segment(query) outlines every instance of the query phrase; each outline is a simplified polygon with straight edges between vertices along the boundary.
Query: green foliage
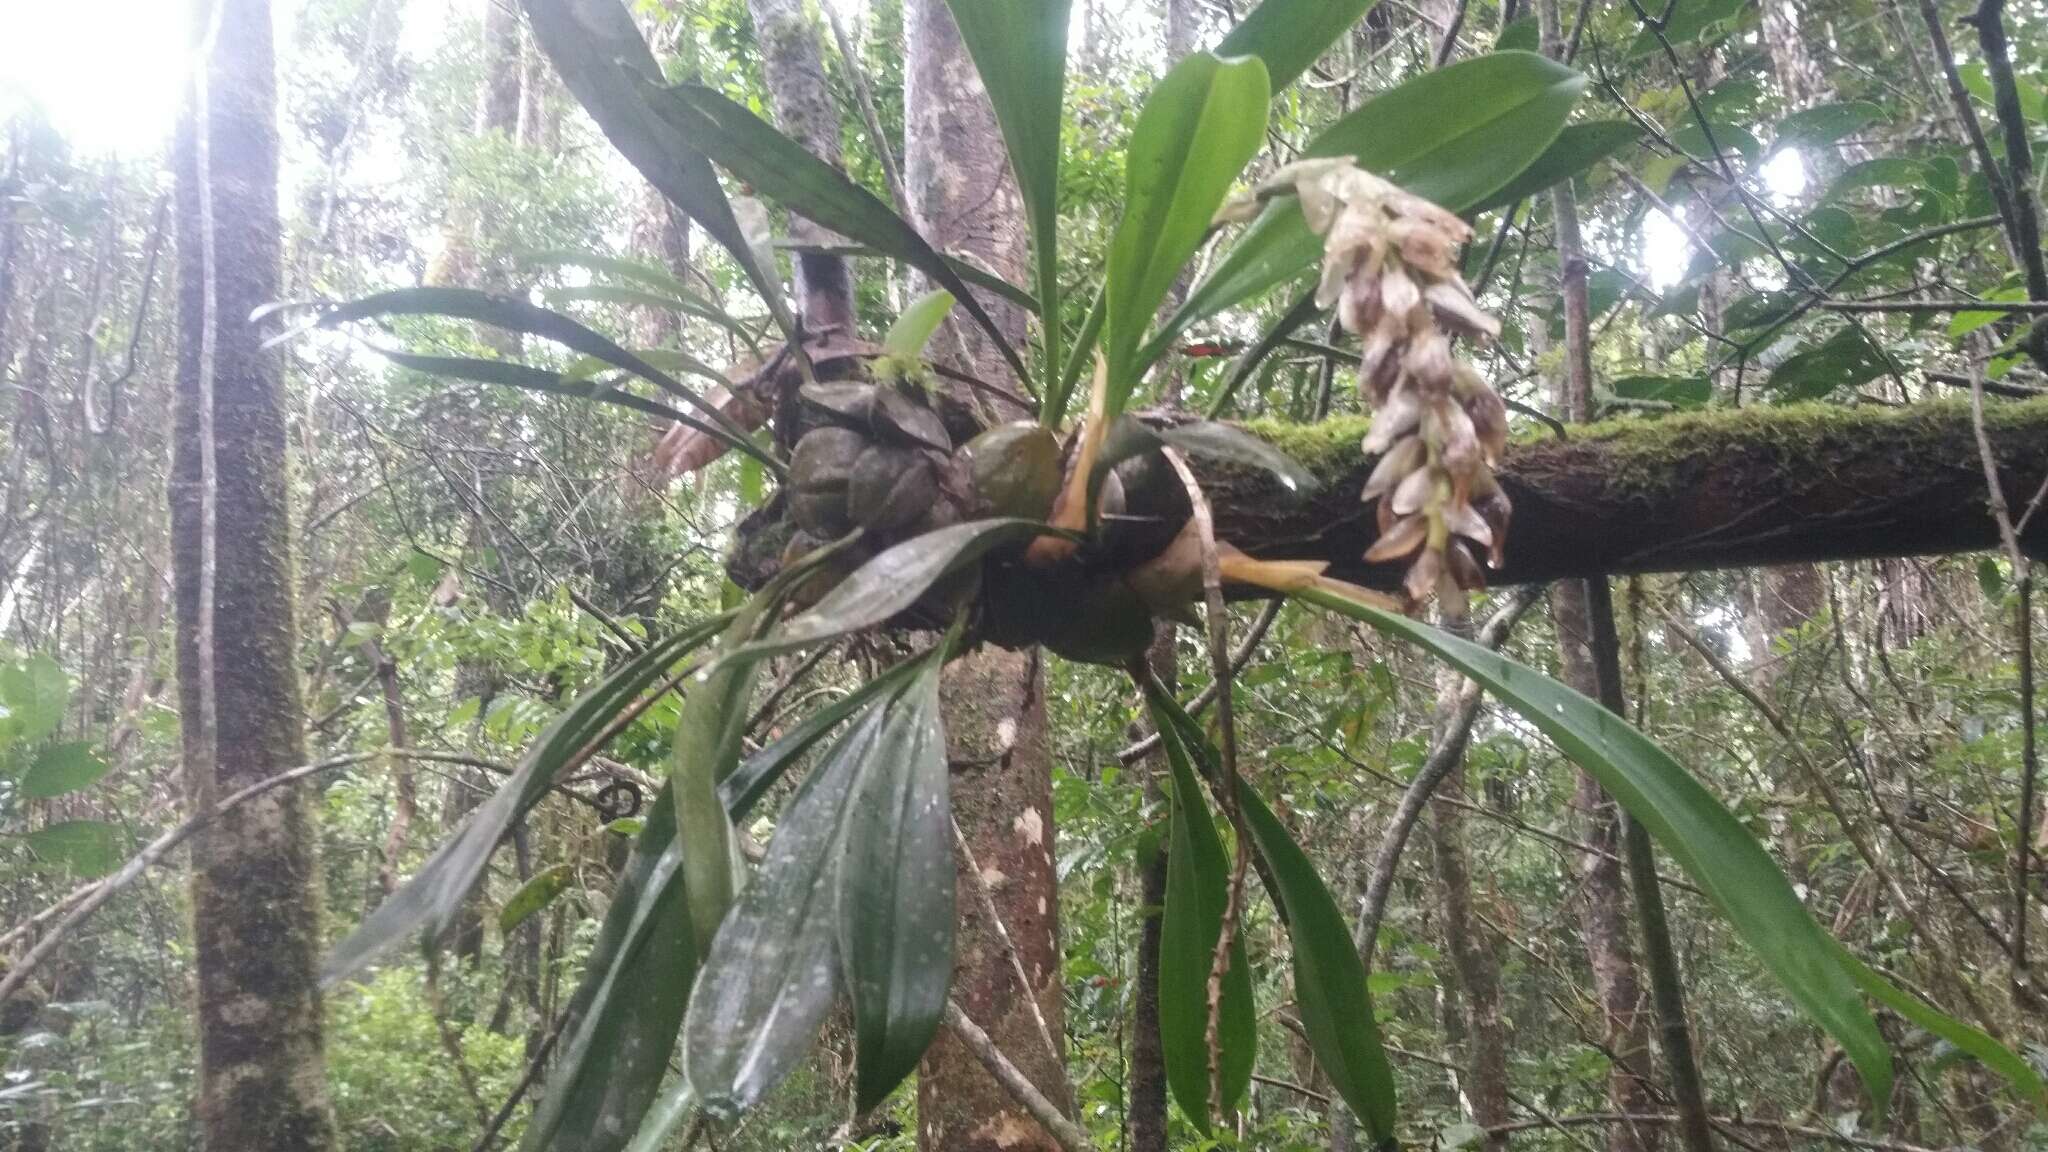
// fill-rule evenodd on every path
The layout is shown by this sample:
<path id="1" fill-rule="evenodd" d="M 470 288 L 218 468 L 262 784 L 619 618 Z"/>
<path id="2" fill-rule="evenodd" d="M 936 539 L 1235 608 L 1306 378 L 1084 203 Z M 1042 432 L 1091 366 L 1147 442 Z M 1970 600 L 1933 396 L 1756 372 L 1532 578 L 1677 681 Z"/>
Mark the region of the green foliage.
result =
<path id="1" fill-rule="evenodd" d="M 1184 59 L 1155 87 L 1133 129 L 1128 153 L 1124 214 L 1113 239 L 1104 280 L 1105 320 L 1104 352 L 1109 373 L 1108 414 L 1120 414 L 1146 364 L 1137 356 L 1140 342 L 1173 283 L 1206 234 L 1212 218 L 1243 167 L 1262 145 L 1270 88 L 1264 64 L 1256 58 L 1224 59 L 1203 52 Z"/>

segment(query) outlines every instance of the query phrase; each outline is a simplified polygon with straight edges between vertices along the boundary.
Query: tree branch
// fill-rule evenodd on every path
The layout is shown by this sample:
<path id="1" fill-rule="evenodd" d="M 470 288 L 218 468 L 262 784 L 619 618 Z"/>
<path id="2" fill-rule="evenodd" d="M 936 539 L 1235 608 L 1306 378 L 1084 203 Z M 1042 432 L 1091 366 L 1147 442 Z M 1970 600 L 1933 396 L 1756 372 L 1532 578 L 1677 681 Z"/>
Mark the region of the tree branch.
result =
<path id="1" fill-rule="evenodd" d="M 1514 444 L 1504 457 L 1499 479 L 1516 507 L 1496 585 L 1567 578 L 1972 551 L 1999 547 L 2000 532 L 1986 505 L 1969 405 L 1941 401 L 1899 409 L 1791 407 L 1685 414 L 1653 420 L 1621 420 L 1574 430 L 1573 439 Z M 1326 558 L 1335 577 L 1388 588 L 1400 573 L 1367 568 L 1360 559 L 1378 535 L 1371 507 L 1356 499 L 1373 463 L 1358 450 L 1363 421 L 1335 420 L 1310 427 L 1261 422 L 1250 429 L 1312 468 L 1323 486 L 1307 500 L 1295 500 L 1270 476 L 1207 462 L 1199 466 L 1216 515 L 1218 537 L 1262 558 Z M 2048 400 L 1988 406 L 1985 426 L 2007 490 L 2032 492 L 2048 479 Z M 2048 520 L 2041 520 L 2019 538 L 2026 555 L 2048 557 Z"/>

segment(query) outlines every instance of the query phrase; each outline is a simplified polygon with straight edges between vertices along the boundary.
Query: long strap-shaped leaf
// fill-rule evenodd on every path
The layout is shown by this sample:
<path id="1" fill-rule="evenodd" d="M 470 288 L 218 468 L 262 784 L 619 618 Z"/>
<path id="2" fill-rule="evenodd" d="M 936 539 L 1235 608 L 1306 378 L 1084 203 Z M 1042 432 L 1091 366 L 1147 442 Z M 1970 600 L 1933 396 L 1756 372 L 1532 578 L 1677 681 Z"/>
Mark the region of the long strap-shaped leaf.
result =
<path id="1" fill-rule="evenodd" d="M 554 1065 L 524 1146 L 530 1152 L 555 1148 L 587 1152 L 614 1152 L 640 1119 L 640 1103 L 655 1091 L 677 1039 L 702 944 L 691 931 L 681 847 L 677 845 L 672 791 L 663 785 L 613 897 L 573 1002 L 561 1055 Z M 729 818 L 739 821 L 790 766 L 848 718 L 882 697 L 894 695 L 923 662 L 912 658 L 816 712 L 747 759 L 719 785 Z M 695 1102 L 680 1085 L 649 1111 L 633 1146 L 658 1147 L 660 1138 Z M 629 1042 L 650 1061 L 621 1065 L 613 1054 Z M 641 989 L 656 988 L 659 999 L 643 1004 Z"/>
<path id="2" fill-rule="evenodd" d="M 1376 0 L 1264 0 L 1229 32 L 1215 50 L 1220 56 L 1257 56 L 1265 62 L 1273 93 L 1277 94 L 1288 86 L 1376 4 Z"/>
<path id="3" fill-rule="evenodd" d="M 1173 780 L 1169 830 L 1165 905 L 1161 913 L 1158 1023 L 1167 1082 L 1183 1112 L 1204 1134 L 1210 1130 L 1210 1073 L 1206 1038 L 1210 970 L 1228 896 L 1229 872 L 1227 856 L 1177 731 L 1163 738 Z M 1218 1111 L 1228 1117 L 1248 1087 L 1256 1055 L 1257 1039 L 1252 987 L 1240 931 L 1233 939 L 1217 1018 L 1222 1083 Z M 1166 733 L 1174 723 L 1155 706 L 1152 713 L 1155 727 Z"/>
<path id="4" fill-rule="evenodd" d="M 691 924 L 670 786 L 665 783 L 656 797 L 620 878 L 564 1025 L 562 1049 L 522 1141 L 522 1152 L 614 1152 L 623 1146 L 658 1093 L 684 1015 L 700 952 Z"/>
<path id="5" fill-rule="evenodd" d="M 838 944 L 856 1028 L 856 1108 L 863 1112 L 877 1105 L 914 1070 L 940 1024 L 952 976 L 956 885 L 949 796 L 949 770 L 939 704 L 939 659 L 927 657 L 917 678 L 891 705 L 883 746 L 851 797 L 837 887 Z"/>
<path id="6" fill-rule="evenodd" d="M 1394 1138 L 1397 1104 L 1392 1071 L 1379 1033 L 1364 968 L 1336 903 L 1305 853 L 1254 791 L 1240 782 L 1237 794 L 1254 850 L 1263 864 L 1261 874 L 1288 930 L 1297 1004 L 1306 1039 L 1339 1094 L 1363 1123 L 1376 1146 L 1388 1146 Z M 1199 761 L 1213 786 L 1221 773 L 1216 754 L 1197 722 L 1153 681 L 1143 685 L 1170 760 Z"/>
<path id="7" fill-rule="evenodd" d="M 767 198 L 827 228 L 909 263 L 951 292 L 986 331 L 1021 380 L 1029 377 L 1023 361 L 958 273 L 921 235 L 877 197 L 739 104 L 702 85 L 686 84 L 665 88 L 642 84 L 642 93 L 664 119 L 705 151 L 712 159 Z"/>
<path id="8" fill-rule="evenodd" d="M 1142 338 L 1182 268 L 1202 242 L 1214 214 L 1244 166 L 1263 144 L 1269 89 L 1265 64 L 1254 56 L 1225 60 L 1204 51 L 1184 58 L 1150 93 L 1133 129 L 1127 152 L 1124 211 L 1112 239 L 1105 276 L 1105 355 L 1109 372 L 1108 414 L 1120 414 L 1144 367 L 1135 360 Z"/>
<path id="9" fill-rule="evenodd" d="M 1890 1099 L 1892 1056 L 1861 998 L 1865 991 L 1987 1062 L 2032 1103 L 2048 1102 L 2040 1077 L 1996 1041 L 1919 1003 L 1852 958 L 1808 913 L 1777 866 L 1742 824 L 1675 760 L 1625 720 L 1559 682 L 1481 646 L 1322 588 L 1297 592 L 1297 597 L 1425 647 L 1476 681 L 1547 736 L 1602 784 L 1659 842 L 1753 948 L 1794 1001 L 1839 1043 L 1857 1068 L 1873 1100 Z"/>
<path id="10" fill-rule="evenodd" d="M 807 611 L 786 622 L 772 636 L 745 646 L 723 659 L 753 659 L 797 649 L 879 625 L 913 606 L 938 580 L 973 563 L 993 549 L 1054 532 L 1041 523 L 1021 519 L 1003 518 L 971 521 L 938 529 L 902 542 L 878 554 L 836 586 Z"/>
<path id="11" fill-rule="evenodd" d="M 573 94 L 619 151 L 666 197 L 718 241 L 744 271 L 784 332 L 794 337 L 795 328 L 776 277 L 762 267 L 707 159 L 688 137 L 653 112 L 639 84 L 661 79 L 661 70 L 621 0 L 522 0 L 534 38 Z"/>
<path id="12" fill-rule="evenodd" d="M 899 753 L 909 733 L 886 704 L 872 708 L 844 735 L 805 782 L 784 813 L 762 863 L 712 943 L 684 1023 L 685 1069 L 702 1107 L 712 1115 L 730 1120 L 757 1103 L 807 1052 L 837 993 L 839 970 L 836 895 L 845 823 L 861 782 L 875 760 Z"/>
<path id="13" fill-rule="evenodd" d="M 552 784 L 561 766 L 590 743 L 632 698 L 656 682 L 676 662 L 717 635 L 726 619 L 722 616 L 649 646 L 585 693 L 545 732 L 504 785 L 478 808 L 461 830 L 444 844 L 408 882 L 376 908 L 329 956 L 323 978 L 330 983 L 351 975 L 416 930 L 423 929 L 430 948 L 455 921 L 465 898 L 482 874 L 495 847 L 521 815 L 531 808 Z"/>
<path id="14" fill-rule="evenodd" d="M 455 287 L 420 287 L 379 293 L 341 304 L 321 314 L 320 324 L 329 327 L 389 315 L 437 315 L 470 320 L 547 339 L 642 378 L 702 412 L 712 428 L 690 421 L 734 448 L 756 457 L 780 475 L 783 466 L 762 450 L 715 405 L 673 377 L 617 343 L 573 319 L 518 298 Z"/>
<path id="15" fill-rule="evenodd" d="M 1058 176 L 1070 0 L 947 0 L 955 23 L 991 101 L 1020 190 L 1033 242 L 1036 293 L 1042 310 L 1045 373 L 1056 373 L 1062 365 L 1058 265 Z"/>
<path id="16" fill-rule="evenodd" d="M 1427 73 L 1374 97 L 1320 132 L 1303 153 L 1312 157 L 1352 156 L 1365 168 L 1454 211 L 1466 211 L 1535 162 L 1559 134 L 1587 80 L 1581 73 L 1534 53 L 1510 51 L 1478 57 Z M 1284 283 L 1309 266 L 1321 251 L 1321 240 L 1311 232 L 1292 197 L 1275 201 L 1249 226 L 1136 359 L 1140 366 L 1151 363 L 1189 325 Z"/>

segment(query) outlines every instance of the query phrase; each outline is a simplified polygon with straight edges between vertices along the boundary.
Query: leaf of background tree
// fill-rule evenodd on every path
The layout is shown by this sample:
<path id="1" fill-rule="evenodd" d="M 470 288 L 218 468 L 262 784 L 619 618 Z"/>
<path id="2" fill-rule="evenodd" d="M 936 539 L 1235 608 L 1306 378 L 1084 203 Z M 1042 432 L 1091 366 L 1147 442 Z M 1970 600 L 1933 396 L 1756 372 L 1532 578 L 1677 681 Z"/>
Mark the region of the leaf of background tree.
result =
<path id="1" fill-rule="evenodd" d="M 103 777 L 112 767 L 96 754 L 90 742 L 70 742 L 47 745 L 41 749 L 22 778 L 19 787 L 22 796 L 34 799 L 46 799 L 86 789 Z"/>
<path id="2" fill-rule="evenodd" d="M 122 831 L 112 824 L 93 820 L 68 820 L 46 824 L 21 839 L 42 865 L 67 870 L 79 879 L 95 879 L 110 873 L 123 862 Z"/>

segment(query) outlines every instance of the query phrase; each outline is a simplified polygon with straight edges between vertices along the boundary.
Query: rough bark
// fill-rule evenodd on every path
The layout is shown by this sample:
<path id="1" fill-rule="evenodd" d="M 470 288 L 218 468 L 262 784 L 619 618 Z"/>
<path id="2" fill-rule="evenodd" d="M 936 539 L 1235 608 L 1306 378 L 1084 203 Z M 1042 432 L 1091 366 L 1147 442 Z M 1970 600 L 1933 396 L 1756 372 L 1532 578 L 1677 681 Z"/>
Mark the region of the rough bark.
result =
<path id="1" fill-rule="evenodd" d="M 1645 1006 L 1633 948 L 1625 883 L 1620 864 L 1621 839 L 1618 807 L 1590 774 L 1578 769 L 1572 803 L 1581 823 L 1580 838 L 1598 851 L 1581 856 L 1577 864 L 1581 887 L 1580 921 L 1585 953 L 1602 1013 L 1603 1042 L 1610 1060 L 1608 1091 L 1611 1110 L 1627 1116 L 1656 1110 L 1652 1089 L 1652 1063 Z M 1599 688 L 1592 658 L 1585 581 L 1566 581 L 1552 588 L 1550 604 L 1564 683 L 1589 696 L 1597 696 Z M 1607 1127 L 1608 1152 L 1655 1152 L 1661 1141 L 1657 1127 L 1617 1123 Z"/>
<path id="2" fill-rule="evenodd" d="M 1167 1152 L 1167 1098 L 1159 997 L 1162 915 L 1166 892 L 1168 849 L 1163 835 L 1156 851 L 1143 864 L 1140 879 L 1141 926 L 1135 966 L 1132 1024 L 1126 1094 L 1127 1126 L 1130 1152 Z M 1155 625 L 1154 642 L 1146 657 L 1155 675 L 1171 690 L 1177 687 L 1174 628 L 1169 624 Z M 1146 800 L 1149 805 L 1164 799 L 1159 780 L 1168 767 L 1156 750 L 1147 760 Z"/>
<path id="3" fill-rule="evenodd" d="M 823 69 L 820 32 L 801 0 L 748 0 L 777 126 L 814 155 L 836 167 L 841 166 L 840 117 Z M 835 328 L 851 336 L 855 319 L 851 278 L 844 258 L 806 253 L 794 259 L 796 294 L 806 330 L 816 333 Z M 844 244 L 843 239 L 811 221 L 792 215 L 788 227 L 791 240 L 816 245 Z"/>
<path id="4" fill-rule="evenodd" d="M 1499 944 L 1478 922 L 1473 909 L 1473 888 L 1464 807 L 1467 791 L 1463 758 L 1440 783 L 1431 805 L 1431 841 L 1441 899 L 1440 912 L 1446 953 L 1456 970 L 1460 997 L 1465 1074 L 1460 1084 L 1474 1123 L 1489 1130 L 1488 1148 L 1505 1148 L 1506 1135 L 1492 1130 L 1509 1120 L 1505 1025 L 1501 1004 Z M 1437 696 L 1433 716 L 1434 742 L 1453 738 L 1464 677 L 1447 667 L 1437 673 Z M 1463 619 L 1445 619 L 1445 625 L 1466 632 Z"/>
<path id="5" fill-rule="evenodd" d="M 957 819 L 992 889 L 993 901 L 1035 987 L 1020 989 L 988 924 L 981 924 L 971 876 L 960 876 L 963 919 L 957 943 L 954 995 L 961 1007 L 1047 1096 L 1071 1112 L 1063 1053 L 1047 1051 L 1024 997 L 1035 997 L 1056 1041 L 1063 1035 L 1063 1006 L 1050 780 L 1040 659 L 1036 651 L 983 650 L 948 667 L 942 690 Z M 1027 264 L 1021 199 L 1004 157 L 998 125 L 944 0 L 911 0 L 905 6 L 905 183 L 914 221 L 935 245 L 1022 280 Z M 937 1152 L 1051 1152 L 1059 1146 L 949 1033 L 941 1033 L 919 1066 L 919 1147 Z M 969 370 L 988 379 L 1000 379 L 1002 361 L 984 335 L 960 324 Z M 1024 329 L 1021 313 L 991 305 L 991 310 L 1019 344 Z"/>
<path id="6" fill-rule="evenodd" d="M 218 797 L 304 763 L 303 719 L 295 656 L 294 571 L 287 499 L 285 405 L 278 357 L 261 349 L 263 334 L 245 321 L 251 310 L 277 297 L 280 260 L 272 32 L 268 0 L 222 0 L 216 45 L 207 70 L 207 172 L 200 173 L 195 119 L 188 108 L 178 136 L 176 188 L 179 253 L 179 349 L 171 505 L 177 620 L 178 675 L 189 808 L 208 812 Z M 211 1152 L 280 1152 L 332 1148 L 336 1136 L 325 1093 L 321 1007 L 317 979 L 320 931 L 314 830 L 300 786 L 276 789 L 221 816 L 194 837 L 192 887 L 200 1065 L 197 1108 L 203 1145 Z M 214 524 L 213 611 L 221 626 L 203 651 L 199 624 L 202 572 L 201 344 L 207 323 L 213 323 Z M 214 308 L 207 313 L 202 228 L 212 232 Z M 211 700 L 201 688 L 204 664 L 212 665 Z M 202 220 L 202 180 L 211 206 L 211 222 Z"/>
<path id="7" fill-rule="evenodd" d="M 482 0 L 483 53 L 481 85 L 473 129 L 478 136 L 497 130 L 515 137 L 520 117 L 522 84 L 519 14 L 507 0 Z"/>

